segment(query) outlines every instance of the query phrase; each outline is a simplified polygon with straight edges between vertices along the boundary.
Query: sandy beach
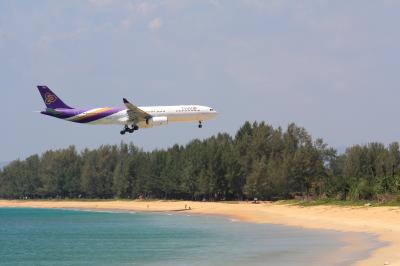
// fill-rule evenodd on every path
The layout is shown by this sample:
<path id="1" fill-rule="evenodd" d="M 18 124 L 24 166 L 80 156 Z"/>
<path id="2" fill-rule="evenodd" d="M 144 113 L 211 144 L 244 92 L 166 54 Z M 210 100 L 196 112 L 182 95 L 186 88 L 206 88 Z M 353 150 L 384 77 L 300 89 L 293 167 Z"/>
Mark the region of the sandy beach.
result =
<path id="1" fill-rule="evenodd" d="M 376 235 L 379 240 L 386 244 L 381 248 L 374 250 L 369 257 L 356 263 L 356 265 L 400 265 L 400 207 L 357 207 L 323 206 L 304 207 L 271 203 L 250 204 L 245 202 L 223 203 L 176 201 L 55 201 L 16 201 L 0 200 L 0 207 L 23 207 L 46 208 L 72 208 L 100 210 L 111 210 L 148 211 L 152 212 L 169 211 L 189 212 L 193 214 L 214 215 L 221 215 L 248 222 L 259 223 L 266 223 L 300 227 L 310 229 L 320 229 L 335 230 L 345 232 L 362 232 Z M 366 248 L 366 243 L 353 238 L 350 233 L 348 239 L 344 240 L 347 244 L 342 252 L 349 252 Z M 185 206 L 190 209 L 185 210 Z"/>

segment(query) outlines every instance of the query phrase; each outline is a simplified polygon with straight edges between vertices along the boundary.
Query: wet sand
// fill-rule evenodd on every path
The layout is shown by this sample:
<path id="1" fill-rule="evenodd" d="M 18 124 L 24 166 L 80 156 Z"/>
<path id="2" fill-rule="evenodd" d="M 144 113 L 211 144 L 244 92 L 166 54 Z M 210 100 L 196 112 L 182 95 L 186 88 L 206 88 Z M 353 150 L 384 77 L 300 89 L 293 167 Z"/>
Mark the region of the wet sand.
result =
<path id="1" fill-rule="evenodd" d="M 54 200 L 44 201 L 28 200 L 14 201 L 0 200 L 0 207 L 23 207 L 46 208 L 61 208 L 107 210 L 165 212 L 186 212 L 194 214 L 227 216 L 242 221 L 257 223 L 266 223 L 300 227 L 310 229 L 320 229 L 335 230 L 349 233 L 347 238 L 342 241 L 346 243 L 341 252 L 350 254 L 357 251 L 370 249 L 367 243 L 354 236 L 350 232 L 370 233 L 377 236 L 378 240 L 386 245 L 373 251 L 369 257 L 357 262 L 356 265 L 400 265 L 400 207 L 357 207 L 321 206 L 305 207 L 281 204 L 269 203 L 252 204 L 245 202 L 225 202 L 221 203 L 207 202 L 173 201 L 58 201 Z"/>

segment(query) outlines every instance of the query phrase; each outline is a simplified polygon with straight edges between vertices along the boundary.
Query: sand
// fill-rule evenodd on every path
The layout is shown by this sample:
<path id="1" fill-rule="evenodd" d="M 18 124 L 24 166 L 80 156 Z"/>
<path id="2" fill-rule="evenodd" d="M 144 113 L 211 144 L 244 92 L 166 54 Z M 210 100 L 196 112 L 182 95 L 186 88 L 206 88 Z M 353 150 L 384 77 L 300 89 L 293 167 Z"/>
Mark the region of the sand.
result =
<path id="1" fill-rule="evenodd" d="M 178 201 L 52 201 L 14 201 L 0 200 L 0 207 L 25 207 L 48 208 L 76 208 L 83 209 L 148 211 L 152 212 L 165 211 L 189 212 L 193 214 L 216 215 L 221 215 L 248 222 L 259 223 L 266 223 L 300 227 L 310 229 L 324 229 L 348 232 L 348 238 L 342 241 L 349 243 L 343 248 L 343 252 L 351 252 L 355 250 L 365 250 L 367 244 L 352 236 L 351 232 L 363 232 L 376 235 L 379 241 L 384 242 L 384 246 L 373 251 L 369 257 L 357 262 L 356 265 L 400 265 L 400 207 L 357 207 L 321 206 L 305 207 L 272 203 L 253 204 L 244 202 L 236 203 L 225 202 L 221 203 Z M 189 208 L 192 210 L 185 210 L 185 205 Z"/>

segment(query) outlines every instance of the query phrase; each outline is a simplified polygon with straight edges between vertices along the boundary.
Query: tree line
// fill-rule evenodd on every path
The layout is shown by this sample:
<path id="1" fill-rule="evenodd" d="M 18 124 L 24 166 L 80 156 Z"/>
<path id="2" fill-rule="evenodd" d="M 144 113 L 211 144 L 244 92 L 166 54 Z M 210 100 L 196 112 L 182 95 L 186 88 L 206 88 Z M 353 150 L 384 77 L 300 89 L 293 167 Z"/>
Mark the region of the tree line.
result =
<path id="1" fill-rule="evenodd" d="M 275 128 L 263 122 L 246 122 L 233 137 L 228 134 L 219 134 L 204 140 L 195 139 L 186 145 L 175 145 L 171 148 L 146 152 L 132 144 L 104 145 L 96 149 L 88 149 L 78 152 L 73 145 L 66 149 L 48 151 L 40 155 L 33 155 L 23 160 L 15 160 L 0 171 L 0 197 L 12 199 L 19 198 L 144 198 L 206 200 L 240 200 L 257 198 L 267 200 L 286 199 L 301 197 L 346 200 L 363 200 L 396 198 L 400 191 L 400 154 L 399 143 L 395 142 L 386 147 L 383 143 L 372 143 L 349 147 L 344 154 L 339 154 L 320 139 L 314 139 L 305 129 L 291 123 L 286 130 Z"/>

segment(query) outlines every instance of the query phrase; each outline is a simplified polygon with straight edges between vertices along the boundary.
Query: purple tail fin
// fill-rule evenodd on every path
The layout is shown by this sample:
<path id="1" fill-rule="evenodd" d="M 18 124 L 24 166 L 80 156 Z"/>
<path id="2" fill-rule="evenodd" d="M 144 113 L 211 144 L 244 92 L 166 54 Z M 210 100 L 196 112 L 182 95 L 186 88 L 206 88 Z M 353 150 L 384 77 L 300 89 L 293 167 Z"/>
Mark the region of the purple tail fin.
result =
<path id="1" fill-rule="evenodd" d="M 37 86 L 38 89 L 42 97 L 45 104 L 46 104 L 47 108 L 56 109 L 58 108 L 73 109 L 67 105 L 54 93 L 46 86 Z"/>

